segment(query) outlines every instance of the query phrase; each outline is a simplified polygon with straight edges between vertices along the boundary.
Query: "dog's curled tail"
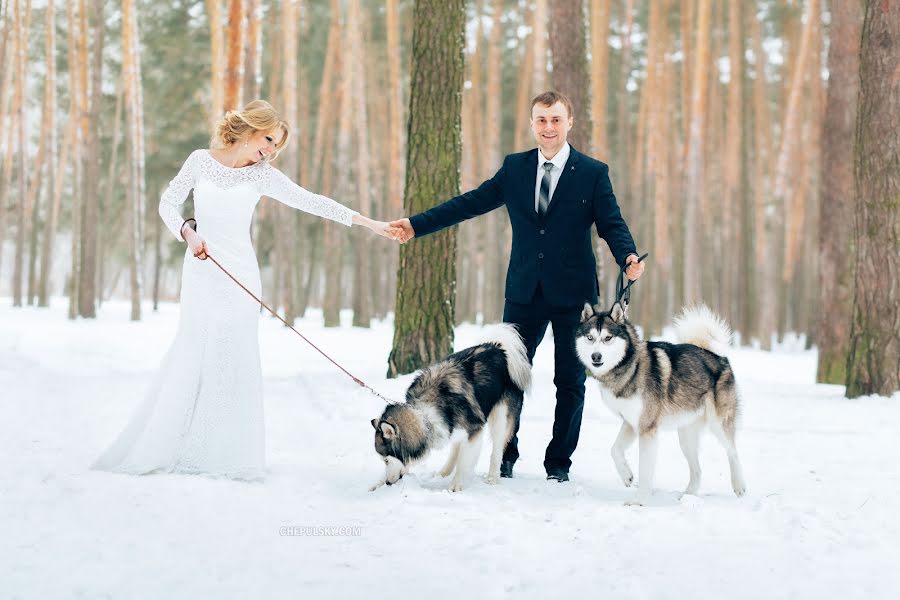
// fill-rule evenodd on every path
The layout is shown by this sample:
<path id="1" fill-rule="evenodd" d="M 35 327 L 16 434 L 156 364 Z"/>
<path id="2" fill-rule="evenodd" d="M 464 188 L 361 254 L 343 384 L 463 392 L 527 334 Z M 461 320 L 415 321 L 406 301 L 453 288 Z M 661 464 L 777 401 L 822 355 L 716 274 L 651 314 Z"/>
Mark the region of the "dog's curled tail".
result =
<path id="1" fill-rule="evenodd" d="M 503 323 L 491 327 L 486 334 L 483 343 L 494 343 L 500 346 L 506 354 L 508 371 L 511 379 L 523 392 L 529 392 L 531 385 L 531 367 L 523 341 L 518 331 L 514 325 Z"/>
<path id="2" fill-rule="evenodd" d="M 732 332 L 725 320 L 715 313 L 704 304 L 701 304 L 684 309 L 674 322 L 675 335 L 678 342 L 696 345 L 721 356 L 727 356 L 731 344 Z"/>

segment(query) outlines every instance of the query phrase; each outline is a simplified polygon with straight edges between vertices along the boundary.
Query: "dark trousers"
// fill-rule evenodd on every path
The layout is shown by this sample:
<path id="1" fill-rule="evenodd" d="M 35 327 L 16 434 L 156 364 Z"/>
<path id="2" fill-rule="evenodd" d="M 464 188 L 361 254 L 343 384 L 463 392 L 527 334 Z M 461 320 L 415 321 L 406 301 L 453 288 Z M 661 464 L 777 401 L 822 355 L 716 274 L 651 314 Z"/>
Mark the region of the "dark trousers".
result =
<path id="1" fill-rule="evenodd" d="M 554 349 L 556 404 L 552 438 L 546 450 L 544 464 L 546 470 L 561 468 L 567 472 L 571 465 L 571 457 L 577 445 L 581 426 L 584 403 L 586 374 L 585 368 L 579 360 L 575 350 L 575 331 L 580 322 L 583 305 L 571 307 L 557 307 L 546 304 L 539 285 L 531 304 L 520 304 L 509 301 L 505 302 L 503 321 L 517 326 L 526 346 L 529 361 L 533 361 L 534 353 L 544 337 L 548 324 L 552 324 L 554 339 Z M 503 460 L 513 462 L 519 458 L 517 431 L 505 449 Z"/>

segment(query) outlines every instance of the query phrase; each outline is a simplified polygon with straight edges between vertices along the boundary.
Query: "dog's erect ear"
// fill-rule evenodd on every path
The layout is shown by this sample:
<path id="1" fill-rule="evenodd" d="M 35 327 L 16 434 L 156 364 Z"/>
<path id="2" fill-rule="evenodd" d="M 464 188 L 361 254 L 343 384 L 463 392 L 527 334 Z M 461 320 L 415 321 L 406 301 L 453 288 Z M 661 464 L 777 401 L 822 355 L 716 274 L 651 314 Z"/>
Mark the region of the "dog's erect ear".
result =
<path id="1" fill-rule="evenodd" d="M 372 425 L 375 430 L 377 430 L 379 429 L 378 424 L 378 419 L 372 419 L 371 422 Z"/>
<path id="2" fill-rule="evenodd" d="M 610 310 L 610 317 L 614 322 L 618 324 L 622 324 L 627 317 L 627 304 L 625 305 L 617 301 Z"/>
<path id="3" fill-rule="evenodd" d="M 583 310 L 581 314 L 581 322 L 584 322 L 594 316 L 595 312 L 594 308 L 588 303 L 585 303 Z"/>
<path id="4" fill-rule="evenodd" d="M 393 425 L 384 421 L 380 423 L 381 429 L 383 435 L 386 440 L 390 440 L 394 439 L 397 435 L 396 431 Z"/>

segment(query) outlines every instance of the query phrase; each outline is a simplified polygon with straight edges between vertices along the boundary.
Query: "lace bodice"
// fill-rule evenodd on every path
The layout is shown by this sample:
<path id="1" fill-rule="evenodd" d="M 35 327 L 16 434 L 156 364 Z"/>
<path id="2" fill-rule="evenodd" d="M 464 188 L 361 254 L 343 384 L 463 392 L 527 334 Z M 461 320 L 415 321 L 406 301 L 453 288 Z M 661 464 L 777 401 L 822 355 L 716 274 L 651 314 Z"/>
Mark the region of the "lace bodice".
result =
<path id="1" fill-rule="evenodd" d="M 228 190 L 243 185 L 249 186 L 255 203 L 263 195 L 271 197 L 291 207 L 350 226 L 354 215 L 358 213 L 324 196 L 313 193 L 301 187 L 265 160 L 243 168 L 230 168 L 220 163 L 206 150 L 200 149 L 193 152 L 162 194 L 159 207 L 159 213 L 168 228 L 178 240 L 183 241 L 180 230 L 184 220 L 178 207 L 184 203 L 190 191 L 203 181 L 208 182 L 220 190 Z"/>

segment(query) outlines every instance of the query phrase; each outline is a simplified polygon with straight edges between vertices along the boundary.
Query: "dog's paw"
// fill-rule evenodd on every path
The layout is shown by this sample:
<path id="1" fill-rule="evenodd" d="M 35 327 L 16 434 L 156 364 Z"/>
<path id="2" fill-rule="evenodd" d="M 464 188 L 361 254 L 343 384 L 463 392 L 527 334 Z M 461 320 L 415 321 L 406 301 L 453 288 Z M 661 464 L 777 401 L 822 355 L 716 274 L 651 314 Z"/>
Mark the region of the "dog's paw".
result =
<path id="1" fill-rule="evenodd" d="M 463 491 L 464 487 L 465 487 L 463 483 L 459 481 L 454 481 L 451 485 L 449 489 L 452 492 L 458 492 Z"/>
<path id="2" fill-rule="evenodd" d="M 649 495 L 640 493 L 638 493 L 624 503 L 626 507 L 627 506 L 645 506 L 649 499 Z"/>
<path id="3" fill-rule="evenodd" d="M 499 475 L 490 474 L 485 477 L 485 483 L 491 485 L 495 485 L 499 483 Z"/>
<path id="4" fill-rule="evenodd" d="M 634 478 L 633 474 L 628 473 L 627 477 L 625 476 L 622 477 L 622 481 L 625 486 L 625 487 L 629 488 L 634 486 Z"/>
<path id="5" fill-rule="evenodd" d="M 437 473 L 437 474 L 440 478 L 444 478 L 448 477 L 452 474 L 453 470 L 453 468 L 449 469 L 442 470 Z"/>
<path id="6" fill-rule="evenodd" d="M 733 484 L 733 490 L 737 497 L 741 497 L 745 495 L 747 490 L 746 485 L 742 482 L 739 484 Z"/>
<path id="7" fill-rule="evenodd" d="M 385 481 L 378 481 L 371 485 L 368 489 L 369 492 L 373 492 L 384 485 L 385 485 Z"/>

